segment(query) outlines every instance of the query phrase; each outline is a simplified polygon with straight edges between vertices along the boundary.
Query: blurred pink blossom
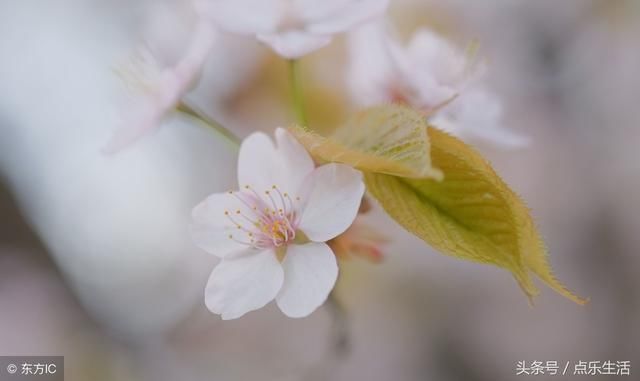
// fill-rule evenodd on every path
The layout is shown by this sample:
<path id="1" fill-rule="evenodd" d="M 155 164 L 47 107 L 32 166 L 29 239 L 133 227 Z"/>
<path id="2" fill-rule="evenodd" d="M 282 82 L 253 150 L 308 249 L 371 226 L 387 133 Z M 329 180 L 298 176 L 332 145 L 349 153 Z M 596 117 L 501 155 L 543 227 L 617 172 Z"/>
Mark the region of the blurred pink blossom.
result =
<path id="1" fill-rule="evenodd" d="M 388 6 L 388 0 L 233 0 L 201 0 L 197 2 L 199 10 L 215 23 L 221 30 L 244 35 L 253 35 L 259 40 L 267 44 L 277 53 L 286 58 L 293 59 L 301 57 L 330 43 L 333 34 L 344 32 L 361 23 L 372 19 L 382 14 Z"/>
<path id="2" fill-rule="evenodd" d="M 405 103 L 421 110 L 430 115 L 430 120 L 434 125 L 459 137 L 476 137 L 509 147 L 518 147 L 527 143 L 527 139 L 501 126 L 502 108 L 500 100 L 483 85 L 482 79 L 485 69 L 483 65 L 473 62 L 469 56 L 458 50 L 446 40 L 425 28 L 417 29 L 407 45 L 403 45 L 391 35 L 387 26 L 382 23 L 370 23 L 351 33 L 349 41 L 350 53 L 350 64 L 347 78 L 354 100 L 359 104 L 365 106 L 389 102 Z"/>
<path id="3" fill-rule="evenodd" d="M 113 153 L 124 148 L 158 126 L 165 114 L 176 106 L 182 97 L 193 84 L 201 69 L 216 38 L 216 33 L 211 25 L 203 20 L 199 20 L 192 37 L 182 57 L 174 66 L 163 68 L 151 53 L 142 49 L 129 67 L 124 68 L 125 81 L 134 87 L 135 99 L 123 112 L 123 121 L 102 151 L 106 153 Z"/>

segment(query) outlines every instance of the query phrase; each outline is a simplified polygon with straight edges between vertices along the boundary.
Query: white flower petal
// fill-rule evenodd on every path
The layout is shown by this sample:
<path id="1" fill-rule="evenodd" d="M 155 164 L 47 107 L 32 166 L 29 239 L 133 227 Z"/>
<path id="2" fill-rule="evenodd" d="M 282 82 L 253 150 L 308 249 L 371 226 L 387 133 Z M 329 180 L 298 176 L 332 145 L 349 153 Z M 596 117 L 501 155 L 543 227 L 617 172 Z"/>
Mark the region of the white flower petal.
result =
<path id="1" fill-rule="evenodd" d="M 410 102 L 416 107 L 428 109 L 435 107 L 451 99 L 459 93 L 457 89 L 448 85 L 444 85 L 440 82 L 428 72 L 424 71 L 415 71 L 412 79 L 406 77 L 405 82 L 412 90 L 413 96 L 409 97 Z"/>
<path id="2" fill-rule="evenodd" d="M 315 0 L 293 0 L 291 3 L 293 7 L 295 14 L 299 16 L 304 22 L 308 23 L 328 17 L 342 10 L 348 2 L 352 1 L 354 0 L 325 0 L 321 1 Z"/>
<path id="3" fill-rule="evenodd" d="M 303 146 L 297 141 L 293 135 L 283 128 L 277 128 L 275 134 L 277 145 L 277 150 L 281 163 L 281 171 L 287 174 L 286 184 L 280 184 L 286 191 L 290 192 L 297 191 L 301 186 L 306 177 L 314 170 L 315 166 L 312 158 Z"/>
<path id="4" fill-rule="evenodd" d="M 529 143 L 529 139 L 502 126 L 501 122 L 502 114 L 502 106 L 499 100 L 490 92 L 480 89 L 470 89 L 440 112 L 432 121 L 433 124 L 461 138 L 476 137 L 507 148 L 517 148 L 525 146 Z"/>
<path id="5" fill-rule="evenodd" d="M 277 145 L 276 147 L 270 137 L 263 133 L 255 133 L 246 138 L 241 145 L 238 163 L 238 176 L 240 188 L 244 192 L 246 184 L 250 186 L 263 200 L 267 205 L 271 205 L 271 200 L 264 192 L 271 189 L 274 185 L 278 187 L 279 191 L 292 194 L 298 191 L 305 178 L 314 170 L 313 160 L 301 144 L 289 133 L 284 129 L 278 128 L 275 133 Z"/>
<path id="6" fill-rule="evenodd" d="M 244 251 L 248 246 L 237 241 L 249 241 L 250 239 L 245 232 L 237 228 L 231 219 L 234 219 L 241 223 L 245 222 L 241 215 L 235 214 L 238 211 L 245 215 L 251 216 L 252 212 L 249 207 L 244 204 L 234 196 L 227 193 L 220 193 L 211 195 L 193 209 L 192 214 L 193 222 L 190 227 L 190 232 L 193 240 L 196 245 L 209 253 L 222 258 L 234 253 Z M 230 214 L 228 215 L 224 214 L 227 210 Z M 235 239 L 229 238 L 231 234 Z"/>
<path id="7" fill-rule="evenodd" d="M 282 265 L 284 269 L 284 281 L 281 291 L 276 297 L 277 303 L 282 312 L 290 317 L 295 318 L 307 316 L 324 303 L 335 284 L 338 273 L 338 268 L 335 256 L 326 243 L 310 243 L 303 245 L 289 245 Z"/>
<path id="8" fill-rule="evenodd" d="M 282 170 L 279 166 L 280 161 L 276 152 L 276 149 L 270 137 L 265 134 L 260 132 L 256 132 L 244 139 L 240 148 L 238 162 L 238 179 L 241 190 L 247 185 L 251 186 L 255 191 L 262 195 L 265 190 L 269 190 L 276 180 L 280 179 L 282 175 Z"/>
<path id="9" fill-rule="evenodd" d="M 430 72 L 432 76 L 438 79 L 438 81 L 444 85 L 452 85 L 461 80 L 464 73 L 465 63 L 465 56 L 449 42 L 442 37 L 426 29 L 420 28 L 413 36 L 406 49 L 407 53 L 410 58 L 421 70 Z"/>
<path id="10" fill-rule="evenodd" d="M 430 119 L 429 123 L 439 129 L 459 138 L 462 138 L 464 134 L 461 131 L 460 125 L 454 120 L 451 117 L 440 112 Z"/>
<path id="11" fill-rule="evenodd" d="M 389 0 L 353 0 L 329 1 L 325 0 L 321 1 L 313 0 L 315 1 L 306 0 L 307 5 L 306 9 L 302 10 L 303 19 L 309 23 L 307 30 L 312 33 L 319 34 L 333 34 L 343 32 L 349 29 L 383 14 L 388 6 Z"/>
<path id="12" fill-rule="evenodd" d="M 234 319 L 240 317 L 248 312 L 261 308 L 274 299 L 282 287 L 284 275 L 283 270 L 273 251 L 269 250 L 260 252 L 250 249 L 247 252 L 224 259 L 215 267 L 209 279 L 205 292 L 205 302 L 208 309 L 221 316 L 225 320 Z"/>
<path id="13" fill-rule="evenodd" d="M 266 33 L 258 34 L 257 38 L 261 41 L 267 44 L 278 54 L 289 59 L 296 59 L 320 48 L 325 46 L 331 42 L 331 36 L 316 35 L 300 30 L 288 30 L 280 33 Z"/>
<path id="14" fill-rule="evenodd" d="M 307 236 L 311 240 L 317 242 L 324 242 L 343 232 L 351 225 L 357 214 L 365 188 L 360 172 L 344 164 L 330 163 L 315 169 L 303 185 L 302 193 L 305 204 L 299 227 Z"/>
<path id="15" fill-rule="evenodd" d="M 228 32 L 247 35 L 270 32 L 275 30 L 280 22 L 283 14 L 285 5 L 278 1 L 260 0 L 197 0 L 195 5 L 198 12 L 203 16 L 213 21 L 219 28 Z"/>
<path id="16" fill-rule="evenodd" d="M 362 106 L 381 104 L 391 101 L 389 93 L 396 80 L 396 73 L 390 57 L 389 49 L 387 45 L 388 38 L 386 34 L 385 25 L 379 22 L 366 24 L 349 34 L 348 42 L 349 50 L 349 65 L 346 79 L 355 101 Z"/>

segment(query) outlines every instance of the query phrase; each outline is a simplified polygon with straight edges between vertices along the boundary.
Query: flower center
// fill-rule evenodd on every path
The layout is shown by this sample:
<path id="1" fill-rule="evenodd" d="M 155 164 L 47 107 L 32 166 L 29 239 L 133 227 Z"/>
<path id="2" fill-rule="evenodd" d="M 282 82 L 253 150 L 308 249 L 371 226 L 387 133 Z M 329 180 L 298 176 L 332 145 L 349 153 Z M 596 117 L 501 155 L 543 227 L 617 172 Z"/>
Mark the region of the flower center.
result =
<path id="1" fill-rule="evenodd" d="M 234 211 L 224 210 L 225 216 L 240 233 L 228 235 L 228 238 L 256 249 L 277 248 L 286 245 L 295 239 L 299 216 L 298 212 L 300 199 L 299 197 L 292 198 L 287 192 L 282 192 L 276 184 L 269 189 L 264 191 L 264 197 L 260 197 L 254 189 L 247 185 L 240 192 L 229 191 L 229 193 L 238 199 L 248 209 L 244 210 L 238 209 Z"/>

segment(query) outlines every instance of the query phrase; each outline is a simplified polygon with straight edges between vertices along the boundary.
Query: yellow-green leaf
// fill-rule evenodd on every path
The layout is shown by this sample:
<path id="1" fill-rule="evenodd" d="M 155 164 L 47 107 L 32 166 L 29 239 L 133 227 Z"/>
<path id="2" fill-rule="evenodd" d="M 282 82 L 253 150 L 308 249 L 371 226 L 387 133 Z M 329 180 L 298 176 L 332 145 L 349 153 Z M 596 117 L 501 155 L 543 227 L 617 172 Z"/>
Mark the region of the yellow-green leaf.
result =
<path id="1" fill-rule="evenodd" d="M 585 304 L 585 300 L 573 294 L 554 277 L 547 259 L 546 249 L 525 204 L 499 177 L 484 158 L 463 142 L 439 130 L 429 127 L 428 134 L 430 139 L 432 164 L 443 171 L 445 177 L 441 182 L 430 179 L 414 179 L 373 172 L 365 172 L 365 180 L 368 190 L 391 216 L 405 228 L 443 253 L 459 258 L 499 266 L 510 271 L 530 300 L 539 293 L 529 274 L 534 273 L 544 282 L 559 293 L 579 304 Z"/>
<path id="2" fill-rule="evenodd" d="M 410 178 L 424 178 L 429 177 L 438 179 L 442 178 L 442 173 L 431 165 L 430 148 L 426 122 L 424 116 L 414 110 L 398 105 L 386 105 L 369 108 L 358 113 L 329 137 L 323 137 L 302 127 L 290 127 L 289 131 L 298 139 L 313 156 L 325 161 L 345 163 L 361 170 Z"/>

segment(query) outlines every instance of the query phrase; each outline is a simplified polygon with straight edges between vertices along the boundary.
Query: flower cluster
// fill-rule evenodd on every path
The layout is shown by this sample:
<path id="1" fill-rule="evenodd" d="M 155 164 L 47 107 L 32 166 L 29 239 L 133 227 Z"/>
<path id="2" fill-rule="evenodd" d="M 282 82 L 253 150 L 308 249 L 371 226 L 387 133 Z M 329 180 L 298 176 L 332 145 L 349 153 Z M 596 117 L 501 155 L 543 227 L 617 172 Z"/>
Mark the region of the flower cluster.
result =
<path id="1" fill-rule="evenodd" d="M 333 288 L 338 275 L 337 257 L 344 258 L 354 253 L 378 262 L 382 256 L 379 247 L 385 241 L 377 232 L 360 223 L 354 223 L 361 206 L 365 189 L 361 173 L 349 165 L 333 163 L 317 166 L 303 145 L 285 129 L 275 130 L 275 143 L 264 133 L 253 133 L 241 143 L 238 162 L 238 190 L 211 195 L 193 210 L 192 238 L 197 245 L 220 259 L 206 285 L 205 300 L 208 309 L 226 319 L 237 318 L 274 300 L 285 315 L 292 317 L 306 317 L 324 302 Z M 349 31 L 348 45 L 350 54 L 347 79 L 354 103 L 365 106 L 394 102 L 410 106 L 419 111 L 414 119 L 424 128 L 424 119 L 457 136 L 475 136 L 508 146 L 521 146 L 527 140 L 500 126 L 501 101 L 482 84 L 483 66 L 439 36 L 426 29 L 418 29 L 405 46 L 392 34 L 388 25 L 377 19 L 388 7 L 389 0 L 193 0 L 197 20 L 192 39 L 176 65 L 155 70 L 156 75 L 145 84 L 147 95 L 137 114 L 131 117 L 107 147 L 110 152 L 119 149 L 159 124 L 165 113 L 175 107 L 199 73 L 219 33 L 231 33 L 253 37 L 286 59 L 293 61 L 330 43 L 335 34 Z M 412 214 L 405 222 L 412 227 L 417 221 Z M 380 154 L 377 144 L 367 154 Z"/>
<path id="2" fill-rule="evenodd" d="M 417 30 L 407 45 L 403 45 L 389 31 L 389 27 L 379 19 L 388 6 L 388 0 L 235 0 L 194 0 L 197 18 L 192 38 L 186 48 L 182 59 L 174 66 L 157 69 L 158 74 L 147 84 L 144 104 L 126 116 L 122 126 L 111 139 L 105 150 L 112 153 L 126 146 L 157 126 L 167 111 L 171 110 L 188 90 L 204 64 L 219 31 L 251 36 L 271 47 L 277 54 L 289 59 L 297 59 L 330 43 L 333 35 L 364 25 L 352 31 L 349 38 L 350 56 L 347 79 L 355 102 L 361 105 L 370 105 L 391 102 L 400 102 L 424 111 L 438 127 L 460 137 L 476 137 L 509 147 L 518 147 L 527 143 L 527 139 L 501 126 L 502 106 L 500 100 L 481 83 L 485 67 L 453 47 L 449 42 L 425 28 Z"/>

